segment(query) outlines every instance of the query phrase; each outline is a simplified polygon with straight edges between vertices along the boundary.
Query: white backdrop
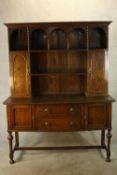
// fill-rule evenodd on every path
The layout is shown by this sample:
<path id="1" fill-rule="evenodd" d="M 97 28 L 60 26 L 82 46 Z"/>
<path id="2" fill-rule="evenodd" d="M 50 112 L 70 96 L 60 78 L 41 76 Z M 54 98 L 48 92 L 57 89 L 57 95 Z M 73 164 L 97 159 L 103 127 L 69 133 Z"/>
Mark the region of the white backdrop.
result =
<path id="1" fill-rule="evenodd" d="M 61 21 L 87 21 L 99 20 L 97 21 L 104 20 L 111 20 L 114 22 L 110 25 L 109 36 L 109 55 L 108 53 L 109 61 L 109 91 L 112 96 L 116 98 L 117 96 L 117 0 L 0 0 L 0 142 L 6 141 L 7 131 L 6 117 L 6 113 L 5 106 L 1 103 L 10 95 L 9 78 L 9 74 L 8 51 L 8 46 L 7 29 L 3 23 L 10 22 L 28 22 Z M 117 114 L 117 104 L 114 102 L 113 109 L 113 142 L 116 141 L 117 125 L 116 112 Z"/>

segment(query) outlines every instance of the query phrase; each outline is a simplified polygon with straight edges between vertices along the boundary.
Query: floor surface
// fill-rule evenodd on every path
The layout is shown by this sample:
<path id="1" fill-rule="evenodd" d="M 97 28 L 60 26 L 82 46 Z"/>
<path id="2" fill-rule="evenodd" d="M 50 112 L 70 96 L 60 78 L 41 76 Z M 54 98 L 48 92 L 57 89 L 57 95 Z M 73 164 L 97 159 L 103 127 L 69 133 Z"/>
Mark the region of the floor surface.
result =
<path id="1" fill-rule="evenodd" d="M 117 145 L 114 139 L 112 142 L 112 149 L 111 147 L 112 153 L 112 161 L 109 163 L 105 162 L 105 157 L 106 155 L 105 150 L 100 151 L 100 150 L 95 149 L 95 150 L 90 149 L 92 150 L 86 149 L 88 150 L 55 150 L 49 151 L 51 150 L 41 151 L 19 151 L 15 152 L 14 159 L 16 163 L 12 165 L 9 164 L 8 151 L 8 143 L 6 142 L 0 144 L 0 175 L 27 175 L 25 174 L 32 175 L 117 175 Z M 20 142 L 25 146 L 29 145 L 32 146 L 40 146 L 44 145 L 45 146 L 53 146 L 74 145 L 78 145 L 79 143 L 83 145 L 94 144 L 100 143 L 100 133 L 99 131 L 96 133 L 92 132 L 88 132 L 62 133 L 40 133 L 20 134 Z"/>

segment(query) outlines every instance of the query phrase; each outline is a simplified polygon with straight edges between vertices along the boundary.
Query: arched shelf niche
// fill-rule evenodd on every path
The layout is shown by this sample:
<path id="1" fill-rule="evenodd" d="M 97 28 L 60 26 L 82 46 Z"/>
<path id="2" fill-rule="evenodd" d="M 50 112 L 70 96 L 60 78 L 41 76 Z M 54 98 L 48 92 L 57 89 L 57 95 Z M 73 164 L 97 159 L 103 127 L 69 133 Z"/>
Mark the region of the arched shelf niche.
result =
<path id="1" fill-rule="evenodd" d="M 16 29 L 11 32 L 10 37 L 10 50 L 27 50 L 28 48 L 28 40 L 27 29 L 26 28 L 22 28 L 20 29 Z"/>
<path id="2" fill-rule="evenodd" d="M 40 50 L 38 49 L 42 50 L 47 49 L 47 35 L 45 31 L 41 29 L 36 29 L 32 31 L 30 41 L 30 47 L 31 49 Z"/>
<path id="3" fill-rule="evenodd" d="M 69 48 L 72 49 L 85 49 L 86 47 L 86 35 L 85 31 L 81 28 L 76 28 L 72 30 L 69 34 Z"/>
<path id="4" fill-rule="evenodd" d="M 50 38 L 49 36 L 50 40 L 49 38 L 50 49 L 66 49 L 67 48 L 67 44 L 66 33 L 61 29 L 57 29 L 53 30 L 50 34 Z"/>
<path id="5" fill-rule="evenodd" d="M 90 31 L 89 36 L 89 48 L 93 49 L 97 49 L 95 48 L 99 49 L 100 48 L 105 49 L 107 47 L 106 42 L 106 33 L 102 28 L 98 27 L 94 28 L 94 29 Z"/>

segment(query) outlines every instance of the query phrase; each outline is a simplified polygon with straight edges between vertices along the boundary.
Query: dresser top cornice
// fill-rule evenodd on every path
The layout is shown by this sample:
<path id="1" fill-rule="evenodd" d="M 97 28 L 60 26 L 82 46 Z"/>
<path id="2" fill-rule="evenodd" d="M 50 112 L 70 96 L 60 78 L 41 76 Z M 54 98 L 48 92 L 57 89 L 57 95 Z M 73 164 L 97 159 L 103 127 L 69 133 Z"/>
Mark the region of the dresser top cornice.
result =
<path id="1" fill-rule="evenodd" d="M 24 23 L 26 22 L 22 23 L 5 23 L 5 24 L 8 28 L 11 27 L 21 26 L 22 27 L 29 26 L 44 25 L 75 25 L 73 24 L 77 25 L 75 24 L 82 25 L 87 25 L 102 24 L 109 25 L 109 24 L 113 22 L 111 21 L 67 21 L 63 22 L 65 21 L 59 22 L 60 21 L 56 22 L 34 22 Z"/>

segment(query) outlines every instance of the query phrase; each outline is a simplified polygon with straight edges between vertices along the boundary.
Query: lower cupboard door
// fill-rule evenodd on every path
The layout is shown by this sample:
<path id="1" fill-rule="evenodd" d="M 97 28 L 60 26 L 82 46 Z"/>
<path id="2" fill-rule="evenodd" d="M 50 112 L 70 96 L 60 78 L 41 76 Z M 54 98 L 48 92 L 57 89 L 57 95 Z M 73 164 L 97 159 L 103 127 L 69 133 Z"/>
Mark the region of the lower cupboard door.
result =
<path id="1" fill-rule="evenodd" d="M 107 121 L 106 120 L 107 116 L 106 112 L 107 114 L 106 109 L 106 104 L 90 104 L 89 106 L 88 104 L 87 111 L 87 129 L 98 129 L 105 128 L 106 126 Z"/>
<path id="2" fill-rule="evenodd" d="M 12 116 L 11 114 L 12 121 L 13 129 L 18 130 L 25 131 L 34 129 L 33 128 L 33 122 L 31 112 L 31 106 L 29 105 L 14 105 L 12 108 L 12 114 L 11 112 Z"/>

